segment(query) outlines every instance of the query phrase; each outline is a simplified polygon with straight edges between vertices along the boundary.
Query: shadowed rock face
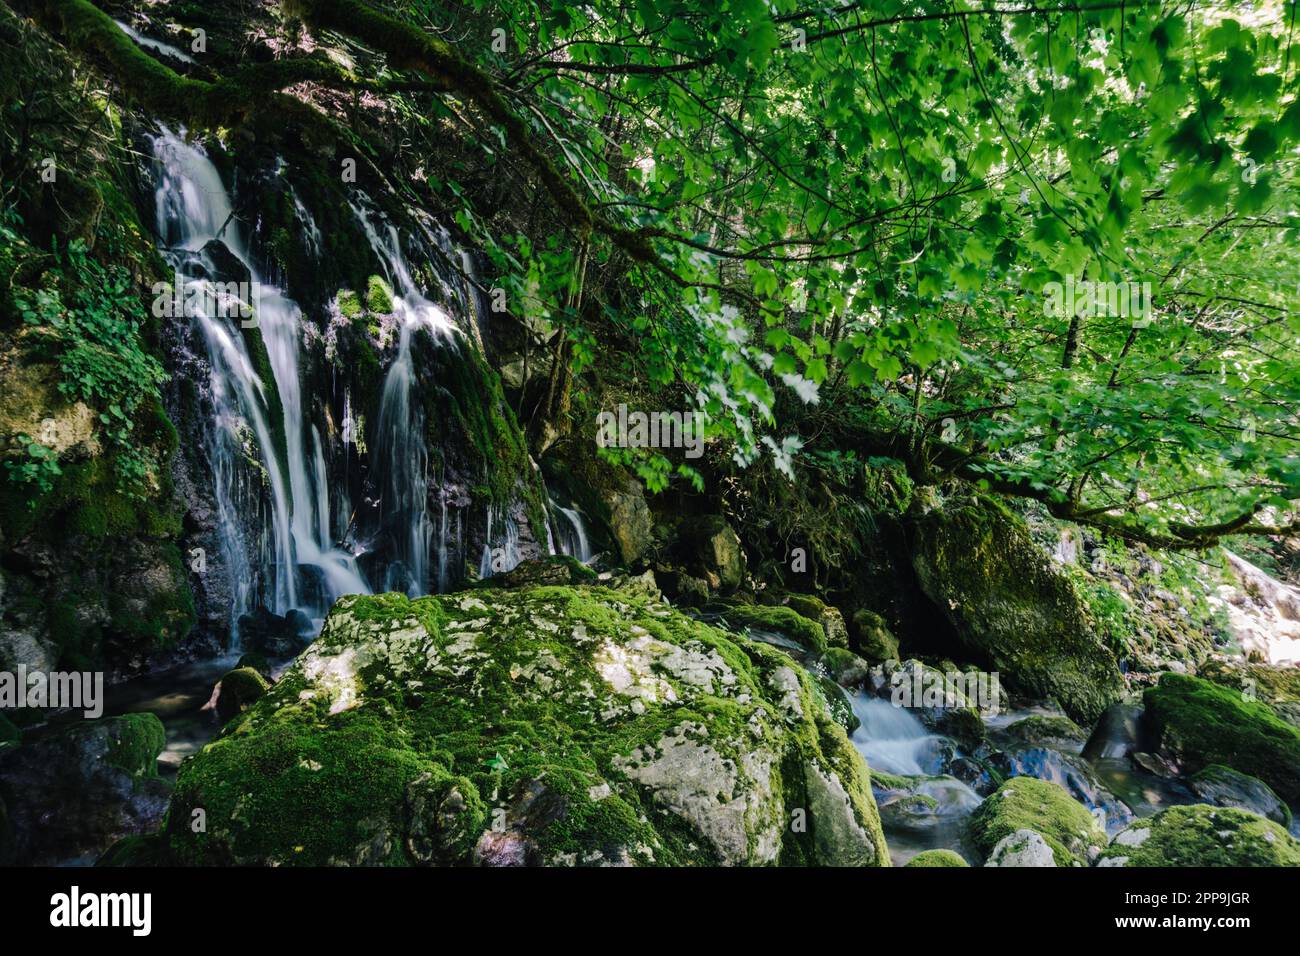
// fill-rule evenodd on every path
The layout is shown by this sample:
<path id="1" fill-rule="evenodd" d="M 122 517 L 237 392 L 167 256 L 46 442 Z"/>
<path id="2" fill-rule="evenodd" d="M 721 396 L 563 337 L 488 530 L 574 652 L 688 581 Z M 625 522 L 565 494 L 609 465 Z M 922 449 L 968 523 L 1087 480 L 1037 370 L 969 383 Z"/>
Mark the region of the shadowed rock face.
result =
<path id="1" fill-rule="evenodd" d="M 799 668 L 780 652 L 691 620 L 648 595 L 592 585 L 477 590 L 412 601 L 398 595 L 343 598 L 330 614 L 321 637 L 271 689 L 180 771 L 163 850 L 175 862 L 536 865 L 770 864 L 887 865 L 888 857 L 865 765 Z M 208 832 L 195 835 L 185 823 L 198 806 L 207 809 Z"/>
<path id="2" fill-rule="evenodd" d="M 912 561 L 922 590 L 948 618 L 966 649 L 988 663 L 1014 691 L 1033 697 L 1055 699 L 1072 719 L 1090 726 L 1104 709 L 1121 698 L 1124 682 L 1112 653 L 1098 640 L 1082 599 L 1073 586 L 1031 540 L 1021 521 L 991 500 L 976 499 L 924 514 L 912 528 Z"/>
<path id="3" fill-rule="evenodd" d="M 11 834 L 7 839 L 0 835 L 0 862 L 46 865 L 89 854 L 95 856 L 117 838 L 154 831 L 160 823 L 168 800 L 168 785 L 157 777 L 157 758 L 165 743 L 163 726 L 155 715 L 140 713 L 80 723 L 25 741 L 22 746 L 0 751 L 0 799 L 7 807 Z"/>

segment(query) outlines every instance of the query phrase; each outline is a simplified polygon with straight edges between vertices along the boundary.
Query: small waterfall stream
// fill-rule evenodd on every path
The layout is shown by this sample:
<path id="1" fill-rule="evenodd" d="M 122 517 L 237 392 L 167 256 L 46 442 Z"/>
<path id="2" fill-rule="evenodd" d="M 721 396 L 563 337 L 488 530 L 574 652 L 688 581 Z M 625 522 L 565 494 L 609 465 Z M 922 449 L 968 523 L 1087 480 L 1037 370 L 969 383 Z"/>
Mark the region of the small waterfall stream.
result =
<path id="1" fill-rule="evenodd" d="M 584 563 L 589 562 L 594 556 L 585 521 L 581 513 L 575 509 L 563 506 L 552 496 L 549 500 L 552 528 L 548 529 L 551 536 L 550 549 L 552 553 L 561 553 L 575 558 Z"/>

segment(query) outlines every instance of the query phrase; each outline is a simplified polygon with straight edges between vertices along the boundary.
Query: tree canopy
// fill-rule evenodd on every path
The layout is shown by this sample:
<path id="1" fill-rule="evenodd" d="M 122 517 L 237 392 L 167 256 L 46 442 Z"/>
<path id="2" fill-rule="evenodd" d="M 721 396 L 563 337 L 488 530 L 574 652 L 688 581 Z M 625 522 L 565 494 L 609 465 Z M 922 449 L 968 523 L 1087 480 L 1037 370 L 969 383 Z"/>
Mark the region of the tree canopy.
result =
<path id="1" fill-rule="evenodd" d="M 741 464 L 765 454 L 791 475 L 812 418 L 846 450 L 901 459 L 918 482 L 963 477 L 1002 493 L 1040 499 L 1057 515 L 1165 547 L 1202 547 L 1229 533 L 1294 531 L 1300 494 L 1297 252 L 1296 159 L 1300 133 L 1300 49 L 1293 49 L 1296 2 L 1192 2 L 801 2 L 797 0 L 598 0 L 580 6 L 531 0 L 465 3 L 286 0 L 283 13 L 342 56 L 297 47 L 275 63 L 230 64 L 180 76 L 138 47 L 88 0 L 9 0 L 118 77 L 122 94 L 196 126 L 228 127 L 275 109 L 364 150 L 362 139 L 320 90 L 386 97 L 388 122 L 406 125 L 405 154 L 381 174 L 436 198 L 489 253 L 512 311 L 551 331 L 564 366 L 581 372 L 602 341 L 630 342 L 639 374 L 696 402 Z M 418 169 L 423 145 L 449 134 L 465 137 L 476 158 L 459 171 Z M 484 196 L 505 194 L 542 212 L 505 214 Z M 666 481 L 666 460 L 639 461 L 651 483 Z"/>

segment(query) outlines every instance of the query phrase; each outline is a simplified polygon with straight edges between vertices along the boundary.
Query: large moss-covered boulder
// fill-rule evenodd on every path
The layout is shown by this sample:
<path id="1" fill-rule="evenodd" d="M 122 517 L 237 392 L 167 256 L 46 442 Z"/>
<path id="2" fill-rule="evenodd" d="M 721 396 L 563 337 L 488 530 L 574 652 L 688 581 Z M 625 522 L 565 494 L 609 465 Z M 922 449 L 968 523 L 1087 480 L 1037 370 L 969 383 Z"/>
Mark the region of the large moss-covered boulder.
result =
<path id="1" fill-rule="evenodd" d="M 121 837 L 157 829 L 167 805 L 168 786 L 157 775 L 157 759 L 165 744 L 164 728 L 155 714 L 136 713 L 79 723 L 50 732 L 28 734 L 22 745 L 0 753 L 0 800 L 7 804 L 10 830 L 9 861 L 22 864 L 50 864 L 99 853 Z"/>
<path id="2" fill-rule="evenodd" d="M 1098 862 L 1099 866 L 1160 867 L 1259 866 L 1300 866 L 1300 843 L 1276 823 L 1242 809 L 1194 805 L 1172 807 L 1136 822 L 1117 835 Z"/>
<path id="3" fill-rule="evenodd" d="M 1283 800 L 1300 801 L 1300 730 L 1280 719 L 1266 704 L 1246 699 L 1242 692 L 1191 676 L 1168 673 L 1162 676 L 1158 685 L 1144 692 L 1144 722 L 1161 753 L 1177 761 L 1188 772 L 1198 771 L 1212 764 L 1222 764 L 1266 782 Z"/>
<path id="4" fill-rule="evenodd" d="M 181 768 L 165 832 L 167 858 L 177 863 L 320 864 L 769 864 L 887 865 L 888 857 L 864 762 L 787 654 L 689 619 L 648 595 L 596 586 L 544 586 L 516 590 L 484 589 L 413 600 L 397 595 L 342 598 L 330 613 L 321 636 L 264 696 Z M 196 833 L 190 823 L 197 808 L 206 812 L 206 831 Z"/>
<path id="5" fill-rule="evenodd" d="M 1091 813 L 1057 784 L 1029 777 L 1015 777 L 1006 781 L 975 810 L 968 824 L 967 835 L 972 845 L 988 859 L 1003 840 L 1022 830 L 1033 831 L 1050 849 L 1057 866 L 1088 865 L 1099 850 L 1107 845 L 1106 835 Z M 1023 848 L 1004 846 L 1003 853 Z"/>
<path id="6" fill-rule="evenodd" d="M 1098 636 L 1085 603 L 1072 583 L 1034 542 L 1022 520 L 988 498 L 973 498 L 929 511 L 911 523 L 912 561 L 921 589 L 949 619 L 959 640 L 1000 674 L 1010 688 L 1028 696 L 1054 699 L 1076 721 L 1089 726 L 1108 705 L 1121 699 L 1125 685 L 1114 656 Z"/>

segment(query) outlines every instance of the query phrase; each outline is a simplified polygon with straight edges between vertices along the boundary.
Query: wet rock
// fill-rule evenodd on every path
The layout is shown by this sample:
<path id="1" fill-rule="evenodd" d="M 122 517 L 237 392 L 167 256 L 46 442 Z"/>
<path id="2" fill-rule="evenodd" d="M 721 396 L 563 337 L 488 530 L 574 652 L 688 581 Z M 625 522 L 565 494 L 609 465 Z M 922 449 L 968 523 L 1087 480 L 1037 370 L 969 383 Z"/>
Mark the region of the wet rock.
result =
<path id="1" fill-rule="evenodd" d="M 1285 827 L 1290 826 L 1292 818 L 1290 809 L 1265 782 L 1220 765 L 1211 765 L 1193 776 L 1189 782 L 1190 789 L 1206 804 L 1224 807 L 1233 807 L 1256 813 Z"/>
<path id="2" fill-rule="evenodd" d="M 1137 705 L 1120 703 L 1112 705 L 1106 709 L 1086 742 L 1082 753 L 1085 758 L 1091 760 L 1102 758 L 1118 758 L 1126 756 L 1138 747 L 1140 722 L 1142 708 Z"/>
<path id="3" fill-rule="evenodd" d="M 311 620 L 299 609 L 292 609 L 283 616 L 275 614 L 262 606 L 250 613 L 241 615 L 238 621 L 239 632 L 242 645 L 245 649 L 275 659 L 292 658 L 310 643 L 312 628 Z"/>
<path id="4" fill-rule="evenodd" d="M 20 864 L 50 864 L 90 854 L 96 856 L 122 836 L 149 832 L 158 828 L 167 805 L 168 785 L 157 777 L 157 759 L 166 742 L 162 724 L 155 715 L 140 713 L 77 723 L 70 726 L 29 733 L 21 746 L 0 752 L 0 798 L 7 807 L 12 835 L 9 862 Z"/>

